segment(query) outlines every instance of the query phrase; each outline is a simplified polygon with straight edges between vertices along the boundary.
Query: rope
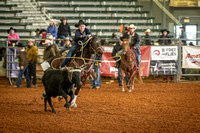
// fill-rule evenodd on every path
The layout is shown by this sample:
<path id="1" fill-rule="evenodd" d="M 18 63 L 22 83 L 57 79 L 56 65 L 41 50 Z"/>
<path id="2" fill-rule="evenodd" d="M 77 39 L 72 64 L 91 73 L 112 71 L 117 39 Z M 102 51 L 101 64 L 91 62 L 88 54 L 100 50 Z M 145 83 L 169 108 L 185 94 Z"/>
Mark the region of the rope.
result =
<path id="1" fill-rule="evenodd" d="M 52 68 L 55 69 L 57 69 L 53 67 L 53 62 L 56 60 L 68 58 L 81 59 L 92 61 L 97 62 L 104 62 L 102 60 L 98 60 L 85 58 L 79 57 L 58 57 L 60 58 L 55 58 L 51 63 Z M 106 60 L 117 57 L 119 57 L 119 59 L 114 62 L 116 62 L 120 60 L 121 60 L 121 56 L 115 56 L 113 57 L 107 58 Z M 88 64 L 90 63 L 85 63 Z"/>

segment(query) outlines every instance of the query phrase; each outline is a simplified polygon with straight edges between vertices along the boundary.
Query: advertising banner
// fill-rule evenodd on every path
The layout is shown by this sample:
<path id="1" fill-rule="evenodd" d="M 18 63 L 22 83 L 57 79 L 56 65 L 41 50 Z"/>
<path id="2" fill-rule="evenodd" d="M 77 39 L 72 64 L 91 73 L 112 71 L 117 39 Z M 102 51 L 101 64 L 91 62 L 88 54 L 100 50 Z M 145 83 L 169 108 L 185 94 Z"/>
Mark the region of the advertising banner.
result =
<path id="1" fill-rule="evenodd" d="M 100 68 L 101 72 L 101 76 L 113 77 L 117 77 L 118 75 L 118 69 L 114 67 L 116 63 L 115 64 L 115 60 L 112 58 L 112 54 L 113 46 L 103 46 L 104 51 L 103 54 L 102 58 L 103 62 L 101 64 Z M 144 76 L 149 76 L 150 60 L 151 46 L 142 46 L 140 47 L 141 49 L 141 75 Z"/>
<path id="2" fill-rule="evenodd" d="M 183 46 L 182 49 L 183 47 L 182 61 L 183 59 L 182 68 L 193 68 L 200 69 L 200 47 L 190 46 Z"/>
<path id="3" fill-rule="evenodd" d="M 177 46 L 152 46 L 151 49 L 151 74 L 154 75 L 176 75 L 177 73 L 177 66 L 178 68 L 177 62 L 178 54 L 178 50 Z"/>

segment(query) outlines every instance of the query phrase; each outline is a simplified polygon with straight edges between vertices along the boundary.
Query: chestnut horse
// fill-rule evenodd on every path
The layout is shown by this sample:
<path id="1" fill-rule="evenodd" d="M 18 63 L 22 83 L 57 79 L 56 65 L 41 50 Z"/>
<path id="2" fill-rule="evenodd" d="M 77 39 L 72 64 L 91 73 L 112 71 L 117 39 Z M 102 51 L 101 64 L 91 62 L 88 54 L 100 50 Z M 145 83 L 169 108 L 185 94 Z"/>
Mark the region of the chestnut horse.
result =
<path id="1" fill-rule="evenodd" d="M 101 43 L 100 39 L 99 39 L 95 36 L 92 37 L 92 38 L 85 42 L 88 42 L 81 45 L 77 44 L 78 49 L 81 49 L 79 50 L 78 50 L 80 54 L 77 54 L 77 52 L 74 56 L 79 58 L 73 58 L 73 57 L 67 62 L 66 67 L 79 67 L 83 68 L 81 72 L 81 80 L 83 84 L 82 84 L 83 86 L 86 82 L 88 77 L 90 77 L 94 78 L 94 76 L 93 65 L 94 61 L 92 61 L 92 54 L 95 54 L 95 56 L 102 56 L 103 51 L 101 47 Z M 77 88 L 75 92 L 75 97 L 71 104 L 72 107 L 77 107 L 76 100 L 78 94 L 82 86 L 81 86 Z M 64 59 L 60 59 L 53 61 L 51 65 L 52 65 L 53 68 L 57 68 L 58 69 Z M 75 52 L 77 50 L 76 48 Z"/>
<path id="2" fill-rule="evenodd" d="M 140 74 L 140 70 L 141 69 L 137 70 L 137 62 L 136 55 L 130 48 L 129 43 L 129 39 L 124 39 L 123 41 L 122 48 L 123 52 L 121 56 L 121 70 L 122 86 L 122 92 L 126 91 L 125 90 L 124 88 L 125 82 L 125 72 L 128 76 L 129 80 L 129 85 L 128 92 L 131 92 L 134 88 L 134 82 L 136 74 L 137 74 L 141 82 L 142 82 L 142 80 Z"/>

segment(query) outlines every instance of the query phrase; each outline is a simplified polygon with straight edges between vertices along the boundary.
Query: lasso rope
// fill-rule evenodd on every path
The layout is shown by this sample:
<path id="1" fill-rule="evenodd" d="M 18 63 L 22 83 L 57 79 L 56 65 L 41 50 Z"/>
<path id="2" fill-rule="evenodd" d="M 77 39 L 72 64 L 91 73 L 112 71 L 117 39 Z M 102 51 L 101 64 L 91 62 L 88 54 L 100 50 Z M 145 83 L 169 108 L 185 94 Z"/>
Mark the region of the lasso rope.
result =
<path id="1" fill-rule="evenodd" d="M 58 57 L 60 58 L 56 58 L 51 62 L 51 66 L 53 69 L 57 69 L 53 67 L 53 62 L 60 59 L 71 58 L 78 59 L 82 59 L 96 62 L 105 62 L 102 60 L 98 60 L 85 58 L 79 57 Z M 121 60 L 121 56 L 115 56 L 113 57 L 107 58 L 106 60 L 113 58 L 119 57 L 119 59 L 114 62 L 119 62 L 117 61 Z M 88 64 L 90 63 L 85 63 Z"/>

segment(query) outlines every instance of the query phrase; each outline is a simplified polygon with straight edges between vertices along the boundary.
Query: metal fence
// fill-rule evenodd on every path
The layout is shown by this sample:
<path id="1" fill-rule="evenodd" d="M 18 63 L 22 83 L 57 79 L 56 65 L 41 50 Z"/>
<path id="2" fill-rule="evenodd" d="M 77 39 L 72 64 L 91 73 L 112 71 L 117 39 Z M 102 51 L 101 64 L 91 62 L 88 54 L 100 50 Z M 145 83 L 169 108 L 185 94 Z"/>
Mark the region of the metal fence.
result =
<path id="1" fill-rule="evenodd" d="M 184 40 L 172 38 L 169 39 L 173 42 L 169 45 L 172 46 L 177 46 L 178 48 L 178 62 L 177 75 L 174 75 L 176 79 L 177 82 L 182 82 L 183 80 L 184 82 L 183 77 L 190 77 L 198 79 L 196 80 L 199 81 L 200 81 L 200 67 L 195 69 L 185 68 L 187 69 L 182 68 L 182 60 L 183 62 L 182 55 L 182 49 L 183 43 L 181 42 L 188 41 L 196 41 L 196 42 L 200 41 L 200 40 Z M 10 84 L 12 84 L 11 80 L 14 78 L 18 78 L 17 77 L 16 73 L 14 76 L 12 73 L 15 72 L 17 73 L 19 71 L 19 67 L 14 67 L 13 69 L 12 65 L 14 66 L 18 66 L 15 64 L 18 64 L 17 59 L 17 57 L 18 53 L 15 46 L 8 46 L 8 41 L 6 38 L 5 40 L 1 40 L 1 42 L 3 41 L 6 46 L 1 46 L 5 48 L 6 48 L 6 56 L 4 56 L 7 62 L 6 72 L 6 76 L 9 80 Z M 37 65 L 37 78 L 41 78 L 43 72 L 40 66 L 40 64 L 44 61 L 42 60 L 43 54 L 44 46 L 37 46 L 39 50 L 39 53 Z M 108 39 L 106 40 L 102 40 L 105 44 L 103 45 L 113 45 L 113 43 L 117 43 L 118 41 L 119 40 Z M 151 46 L 157 45 L 155 46 L 160 46 L 157 41 L 160 38 L 153 38 L 155 39 L 151 39 Z M 27 44 L 27 39 L 20 39 L 20 42 Z M 141 37 L 141 46 L 145 46 L 143 37 L 142 39 Z M 200 47 L 200 46 L 193 46 L 196 47 Z M 62 40 L 58 40 L 56 41 L 60 41 Z M 62 47 L 59 48 L 62 49 Z"/>

